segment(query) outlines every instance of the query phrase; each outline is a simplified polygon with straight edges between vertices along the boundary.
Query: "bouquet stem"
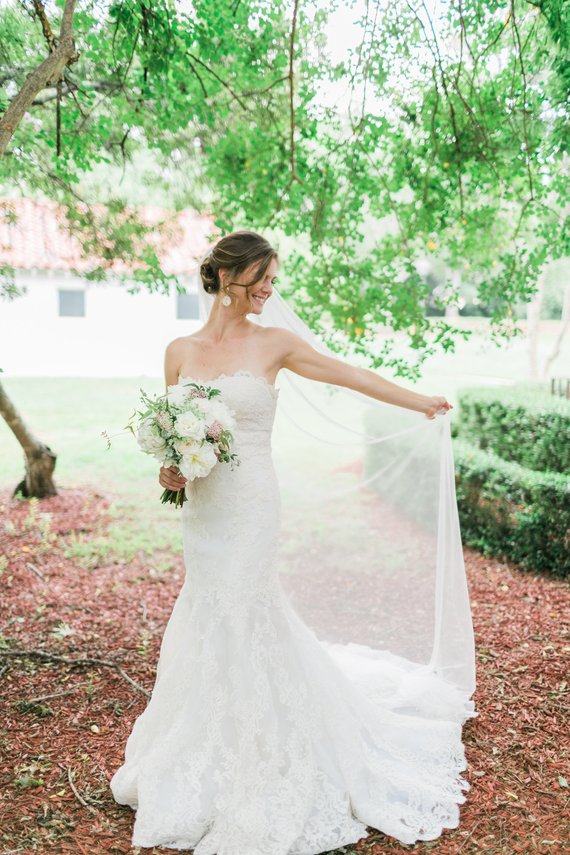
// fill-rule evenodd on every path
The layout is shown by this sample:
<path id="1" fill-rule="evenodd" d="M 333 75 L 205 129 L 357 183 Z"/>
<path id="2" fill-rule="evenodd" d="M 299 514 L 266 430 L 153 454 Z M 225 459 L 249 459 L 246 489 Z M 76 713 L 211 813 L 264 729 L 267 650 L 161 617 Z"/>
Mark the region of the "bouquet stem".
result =
<path id="1" fill-rule="evenodd" d="M 175 507 L 181 507 L 186 500 L 187 502 L 187 498 L 184 487 L 177 491 L 171 490 L 167 488 L 163 492 L 161 496 L 161 503 L 171 503 L 175 505 Z"/>

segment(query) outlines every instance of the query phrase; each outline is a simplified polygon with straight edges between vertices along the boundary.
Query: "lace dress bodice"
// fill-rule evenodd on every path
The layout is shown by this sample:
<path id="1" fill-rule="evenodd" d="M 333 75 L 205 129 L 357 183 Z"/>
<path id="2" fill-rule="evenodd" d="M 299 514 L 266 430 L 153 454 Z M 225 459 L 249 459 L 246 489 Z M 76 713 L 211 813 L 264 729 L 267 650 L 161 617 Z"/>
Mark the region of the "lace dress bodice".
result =
<path id="1" fill-rule="evenodd" d="M 220 389 L 225 402 L 233 411 L 235 422 L 233 451 L 238 455 L 239 465 L 216 465 L 207 478 L 198 478 L 188 483 L 186 490 L 188 501 L 183 507 L 183 525 L 187 578 L 195 596 L 206 595 L 221 609 L 232 610 L 242 603 L 254 600 L 264 592 L 274 591 L 276 580 L 271 570 L 276 549 L 280 515 L 279 489 L 271 455 L 271 437 L 279 391 L 263 377 L 257 377 L 245 370 L 229 375 L 222 374 L 211 380 L 201 382 Z M 232 561 L 220 561 L 220 551 L 225 547 L 232 555 Z M 195 549 L 199 538 L 202 549 Z M 189 378 L 180 377 L 182 383 Z"/>

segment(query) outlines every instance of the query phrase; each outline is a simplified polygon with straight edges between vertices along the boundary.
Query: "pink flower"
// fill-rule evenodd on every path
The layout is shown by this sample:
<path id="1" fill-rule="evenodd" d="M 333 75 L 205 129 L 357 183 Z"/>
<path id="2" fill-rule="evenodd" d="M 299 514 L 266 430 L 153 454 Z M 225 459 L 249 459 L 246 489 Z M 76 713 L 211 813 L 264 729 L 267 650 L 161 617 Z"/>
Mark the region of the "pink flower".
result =
<path id="1" fill-rule="evenodd" d="M 216 418 L 208 428 L 208 434 L 214 441 L 218 441 L 220 438 L 223 430 L 223 426 Z"/>
<path id="2" fill-rule="evenodd" d="M 174 423 L 172 417 L 168 413 L 164 412 L 158 412 L 156 415 L 156 421 L 158 424 L 165 432 L 170 433 L 172 430 Z"/>
<path id="3" fill-rule="evenodd" d="M 203 398 L 207 397 L 207 392 L 191 387 L 187 393 L 187 397 L 191 399 L 196 398 Z"/>

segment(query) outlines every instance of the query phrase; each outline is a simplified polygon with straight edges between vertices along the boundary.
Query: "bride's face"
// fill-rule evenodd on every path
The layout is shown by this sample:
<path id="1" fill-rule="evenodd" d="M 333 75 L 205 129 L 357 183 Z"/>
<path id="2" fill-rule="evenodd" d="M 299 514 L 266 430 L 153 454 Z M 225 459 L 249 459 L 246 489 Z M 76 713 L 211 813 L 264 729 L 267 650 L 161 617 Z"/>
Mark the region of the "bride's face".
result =
<path id="1" fill-rule="evenodd" d="M 273 285 L 276 280 L 279 267 L 277 259 L 272 258 L 263 278 L 248 288 L 230 285 L 228 289 L 232 296 L 236 314 L 261 314 L 266 300 L 270 298 L 273 290 Z M 248 282 L 254 273 L 257 262 L 245 270 L 235 281 L 242 282 Z"/>

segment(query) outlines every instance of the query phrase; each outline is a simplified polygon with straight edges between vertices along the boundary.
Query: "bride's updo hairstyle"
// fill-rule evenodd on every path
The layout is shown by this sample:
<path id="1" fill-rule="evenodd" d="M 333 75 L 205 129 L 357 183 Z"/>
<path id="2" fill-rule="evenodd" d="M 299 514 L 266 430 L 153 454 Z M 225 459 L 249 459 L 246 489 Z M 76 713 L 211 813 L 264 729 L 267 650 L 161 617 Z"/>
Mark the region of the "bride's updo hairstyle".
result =
<path id="1" fill-rule="evenodd" d="M 229 285 L 235 285 L 250 288 L 263 278 L 273 258 L 278 259 L 277 253 L 267 240 L 257 233 L 249 230 L 239 230 L 226 235 L 217 242 L 200 266 L 200 275 L 205 292 L 216 294 L 221 290 L 228 294 Z M 259 262 L 253 273 L 253 277 L 246 283 L 235 281 L 248 267 L 257 262 Z M 220 270 L 228 271 L 229 275 L 224 288 L 221 284 Z"/>

